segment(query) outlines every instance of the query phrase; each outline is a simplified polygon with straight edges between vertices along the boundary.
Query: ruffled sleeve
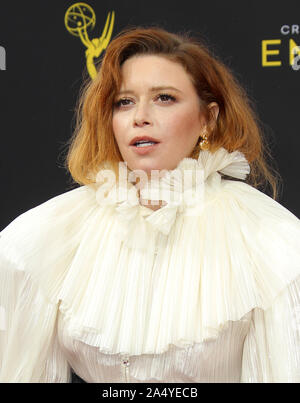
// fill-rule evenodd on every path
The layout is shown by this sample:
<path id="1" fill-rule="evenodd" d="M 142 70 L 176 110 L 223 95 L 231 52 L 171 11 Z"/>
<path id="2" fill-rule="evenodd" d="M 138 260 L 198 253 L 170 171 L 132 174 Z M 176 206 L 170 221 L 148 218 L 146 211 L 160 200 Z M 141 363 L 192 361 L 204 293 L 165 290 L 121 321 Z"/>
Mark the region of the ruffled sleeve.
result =
<path id="1" fill-rule="evenodd" d="M 265 310 L 257 308 L 253 310 L 253 315 L 250 330 L 247 336 L 244 344 L 242 370 L 242 377 L 240 381 L 250 383 L 262 382 L 271 383 L 285 383 L 289 382 L 300 383 L 300 277 L 288 286 L 275 300 L 271 307 Z"/>
<path id="2" fill-rule="evenodd" d="M 276 382 L 300 382 L 300 220 L 286 208 L 263 193 L 243 183 L 228 181 L 224 181 L 224 194 L 230 202 L 235 204 L 234 215 L 231 215 L 231 226 L 234 233 L 240 231 L 246 246 L 244 255 L 249 254 L 250 271 L 247 267 L 247 261 L 244 257 L 242 270 L 244 274 L 248 271 L 252 273 L 255 299 L 248 305 L 247 311 L 252 312 L 251 326 L 245 340 L 243 352 L 241 382 Z M 251 290 L 251 283 L 248 278 L 243 287 L 240 281 L 240 290 Z M 234 225 L 237 218 L 238 226 Z M 244 291 L 244 301 L 247 295 Z"/>
<path id="3" fill-rule="evenodd" d="M 56 331 L 57 305 L 46 300 L 40 289 L 29 273 L 24 270 L 24 262 L 19 258 L 19 254 L 15 248 L 6 244 L 3 236 L 0 240 L 0 304 L 1 308 L 0 327 L 0 383 L 63 382 L 69 382 L 70 370 L 67 362 L 61 353 L 57 344 Z"/>
<path id="4" fill-rule="evenodd" d="M 85 187 L 80 187 L 55 197 L 36 207 L 20 215 L 5 228 L 0 234 L 0 382 L 19 383 L 27 383 L 70 382 L 71 375 L 70 366 L 60 350 L 57 335 L 57 323 L 59 310 L 61 302 L 58 297 L 59 290 L 73 258 L 81 238 L 83 224 L 93 209 L 95 204 L 93 194 Z"/>

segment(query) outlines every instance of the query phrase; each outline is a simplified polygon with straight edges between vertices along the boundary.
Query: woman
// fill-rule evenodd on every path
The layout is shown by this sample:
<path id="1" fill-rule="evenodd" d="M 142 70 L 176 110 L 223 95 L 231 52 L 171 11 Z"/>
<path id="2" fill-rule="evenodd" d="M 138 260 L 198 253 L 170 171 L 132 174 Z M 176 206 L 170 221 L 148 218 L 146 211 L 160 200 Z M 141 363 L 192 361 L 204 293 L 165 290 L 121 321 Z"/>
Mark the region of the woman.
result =
<path id="1" fill-rule="evenodd" d="M 199 42 L 185 35 L 176 35 L 159 28 L 138 28 L 122 31 L 108 47 L 95 80 L 87 84 L 79 103 L 77 125 L 66 160 L 71 176 L 81 186 L 51 199 L 19 216 L 1 232 L 0 261 L 2 319 L 0 381 L 5 382 L 70 382 L 72 371 L 86 382 L 300 382 L 299 321 L 300 227 L 298 218 L 276 201 L 276 179 L 265 161 L 266 148 L 253 111 L 245 94 L 228 69 Z M 266 182 L 273 188 L 273 199 L 257 189 Z"/>

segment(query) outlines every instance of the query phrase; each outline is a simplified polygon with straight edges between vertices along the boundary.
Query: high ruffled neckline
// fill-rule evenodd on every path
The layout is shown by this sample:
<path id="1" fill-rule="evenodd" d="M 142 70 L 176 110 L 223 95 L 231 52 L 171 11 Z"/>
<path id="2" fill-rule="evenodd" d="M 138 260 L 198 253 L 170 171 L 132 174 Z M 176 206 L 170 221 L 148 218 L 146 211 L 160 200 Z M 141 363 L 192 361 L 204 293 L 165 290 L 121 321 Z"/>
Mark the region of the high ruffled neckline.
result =
<path id="1" fill-rule="evenodd" d="M 95 179 L 97 185 L 96 196 L 97 202 L 102 206 L 109 206 L 114 208 L 121 224 L 119 235 L 128 246 L 146 248 L 149 231 L 153 231 L 168 235 L 172 228 L 178 214 L 193 216 L 201 214 L 203 207 L 204 190 L 206 186 L 217 186 L 221 180 L 220 173 L 235 178 L 244 180 L 250 172 L 250 165 L 242 152 L 236 151 L 230 153 L 222 147 L 213 153 L 209 151 L 200 151 L 198 159 L 186 157 L 182 159 L 174 170 L 165 170 L 162 177 L 153 177 L 140 188 L 140 197 L 135 177 L 124 162 L 119 163 L 119 181 L 117 181 L 109 164 L 99 170 Z M 140 198 L 154 202 L 162 199 L 164 205 L 157 210 L 153 210 L 140 204 Z M 104 182 L 105 177 L 109 177 L 109 182 Z"/>

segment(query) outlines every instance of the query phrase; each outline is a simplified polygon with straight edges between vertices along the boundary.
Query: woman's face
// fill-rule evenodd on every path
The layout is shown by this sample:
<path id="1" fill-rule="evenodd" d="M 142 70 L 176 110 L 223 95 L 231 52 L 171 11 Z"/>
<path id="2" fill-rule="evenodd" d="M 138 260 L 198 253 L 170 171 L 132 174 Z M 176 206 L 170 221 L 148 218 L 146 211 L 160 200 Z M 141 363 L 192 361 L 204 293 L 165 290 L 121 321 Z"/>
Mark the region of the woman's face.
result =
<path id="1" fill-rule="evenodd" d="M 114 134 L 123 159 L 131 170 L 144 170 L 150 178 L 151 170 L 175 169 L 181 160 L 191 154 L 201 134 L 205 122 L 204 117 L 200 110 L 200 103 L 199 98 L 189 76 L 181 64 L 170 61 L 163 57 L 155 55 L 138 55 L 127 59 L 123 64 L 121 69 L 122 75 L 122 83 L 119 94 L 116 95 L 112 122 Z M 136 136 L 150 136 L 160 143 L 148 150 L 129 145 Z"/>

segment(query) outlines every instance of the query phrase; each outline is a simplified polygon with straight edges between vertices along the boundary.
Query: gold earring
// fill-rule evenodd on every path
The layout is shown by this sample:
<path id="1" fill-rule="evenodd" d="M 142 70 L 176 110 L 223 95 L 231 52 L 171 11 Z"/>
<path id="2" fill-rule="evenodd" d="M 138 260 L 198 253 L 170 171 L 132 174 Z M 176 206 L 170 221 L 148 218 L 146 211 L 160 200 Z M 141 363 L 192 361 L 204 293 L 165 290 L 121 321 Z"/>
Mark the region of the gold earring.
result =
<path id="1" fill-rule="evenodd" d="M 199 144 L 200 149 L 203 150 L 207 150 L 209 146 L 209 142 L 207 136 L 207 131 L 205 128 L 204 133 L 202 133 L 200 138 L 202 138 L 202 139 Z"/>

